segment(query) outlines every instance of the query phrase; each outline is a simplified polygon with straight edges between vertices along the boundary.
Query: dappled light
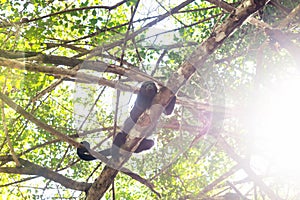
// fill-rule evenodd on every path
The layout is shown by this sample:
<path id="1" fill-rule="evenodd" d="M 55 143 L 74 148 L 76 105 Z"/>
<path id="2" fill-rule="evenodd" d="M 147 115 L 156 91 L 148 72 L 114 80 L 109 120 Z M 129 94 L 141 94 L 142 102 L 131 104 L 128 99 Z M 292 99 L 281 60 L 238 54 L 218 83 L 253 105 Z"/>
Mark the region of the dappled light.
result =
<path id="1" fill-rule="evenodd" d="M 300 200 L 300 133 L 299 129 L 300 97 L 300 40 L 299 36 L 300 0 L 221 0 L 153 0 L 105 0 L 101 1 L 81 0 L 63 1 L 59 0 L 9 1 L 2 0 L 0 10 L 0 199 L 102 199 L 195 199 L 228 200 L 249 199 L 262 200 Z"/>

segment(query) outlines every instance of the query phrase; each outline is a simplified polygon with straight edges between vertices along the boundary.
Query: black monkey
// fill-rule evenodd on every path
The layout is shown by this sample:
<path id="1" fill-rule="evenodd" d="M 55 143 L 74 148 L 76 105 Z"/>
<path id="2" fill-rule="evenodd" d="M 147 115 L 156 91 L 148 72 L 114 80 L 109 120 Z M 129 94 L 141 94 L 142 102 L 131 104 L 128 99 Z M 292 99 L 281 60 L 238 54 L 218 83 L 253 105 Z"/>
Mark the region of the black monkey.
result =
<path id="1" fill-rule="evenodd" d="M 152 101 L 154 97 L 157 93 L 157 87 L 152 81 L 148 81 L 143 83 L 138 93 L 137 98 L 133 107 L 130 113 L 130 117 L 125 120 L 124 124 L 123 131 L 119 132 L 114 139 L 113 143 L 112 148 L 106 149 L 99 152 L 104 156 L 110 156 L 116 152 L 117 152 L 118 148 L 122 146 L 126 141 L 126 137 L 129 132 L 135 124 L 142 113 L 151 106 Z M 154 144 L 154 140 L 144 138 L 140 143 L 136 150 L 133 152 L 138 153 L 150 149 Z M 77 148 L 77 153 L 80 158 L 84 160 L 89 161 L 97 159 L 91 155 L 86 148 L 79 147 L 81 148 Z M 176 97 L 175 95 L 165 109 L 164 112 L 167 115 L 171 114 L 174 108 L 176 101 Z M 89 148 L 89 143 L 85 141 L 80 142 Z"/>

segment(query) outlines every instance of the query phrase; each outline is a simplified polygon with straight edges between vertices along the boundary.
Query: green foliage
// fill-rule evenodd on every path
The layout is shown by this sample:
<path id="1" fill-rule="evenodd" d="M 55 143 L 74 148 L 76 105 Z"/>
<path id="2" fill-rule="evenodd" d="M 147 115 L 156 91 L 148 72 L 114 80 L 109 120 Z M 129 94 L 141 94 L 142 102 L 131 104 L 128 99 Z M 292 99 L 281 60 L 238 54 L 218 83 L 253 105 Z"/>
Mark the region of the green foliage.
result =
<path id="1" fill-rule="evenodd" d="M 115 117 L 120 128 L 127 117 L 132 102 L 131 93 L 121 91 L 118 112 L 116 110 L 116 89 L 112 87 L 117 82 L 136 87 L 138 82 L 125 74 L 111 73 L 95 70 L 79 70 L 79 72 L 103 78 L 109 83 L 106 87 L 95 82 L 87 83 L 70 75 L 62 75 L 56 72 L 41 73 L 40 70 L 50 66 L 59 69 L 78 70 L 76 66 L 71 66 L 67 61 L 77 59 L 99 61 L 112 65 L 110 70 L 114 71 L 113 65 L 135 70 L 134 75 L 147 79 L 136 71 L 151 75 L 158 82 L 166 82 L 190 56 L 201 43 L 211 36 L 216 27 L 229 17 L 229 13 L 207 1 L 194 1 L 180 10 L 161 21 L 162 16 L 176 6 L 179 2 L 166 1 L 152 2 L 129 0 L 118 6 L 108 5 L 103 1 L 61 1 L 57 0 L 49 1 L 32 0 L 1 1 L 0 13 L 0 58 L 26 63 L 24 69 L 19 69 L 13 64 L 0 63 L 0 91 L 39 120 L 77 141 L 88 140 L 98 151 L 110 146 L 112 139 L 107 137 L 113 134 Z M 277 48 L 277 44 L 268 40 L 263 30 L 247 22 L 240 27 L 208 58 L 203 66 L 193 62 L 197 70 L 177 94 L 179 100 L 173 115 L 162 118 L 158 127 L 152 137 L 155 141 L 155 147 L 149 151 L 132 157 L 125 166 L 154 184 L 154 189 L 162 195 L 162 199 L 199 199 L 199 193 L 209 184 L 216 180 L 236 163 L 218 145 L 216 139 L 221 135 L 225 137 L 235 149 L 238 155 L 249 155 L 248 149 L 243 141 L 247 134 L 240 121 L 239 114 L 241 107 L 249 107 L 249 97 L 254 87 L 264 88 L 290 73 L 295 64 L 288 51 Z M 5 136 L 9 136 L 16 155 L 42 167 L 46 167 L 78 182 L 94 182 L 105 166 L 98 161 L 88 162 L 78 160 L 75 148 L 62 141 L 5 105 L 5 117 L 8 133 L 4 131 L 4 121 L 1 110 L 0 120 L 0 168 L 15 167 L 15 163 L 2 160 L 12 153 Z M 69 189 L 55 181 L 29 175 L 1 173 L 0 194 L 3 199 L 84 199 L 86 193 Z M 114 188 L 116 199 L 158 199 L 157 195 L 144 185 L 124 174 L 120 173 L 116 176 Z M 271 3 L 253 17 L 260 19 L 274 27 L 293 9 L 298 5 L 299 1 L 277 1 L 277 6 Z M 299 44 L 297 37 L 299 30 L 297 23 L 292 23 L 286 28 L 295 44 Z M 230 189 L 223 181 L 208 194 L 216 195 L 220 191 L 226 191 Z M 207 121 L 211 122 L 207 135 L 200 138 L 200 133 L 205 127 Z M 237 0 L 225 1 L 236 8 L 240 1 Z M 112 199 L 112 193 L 110 189 L 105 195 L 105 199 Z M 36 66 L 36 69 L 28 70 L 27 66 Z M 273 188 L 279 188 L 283 184 L 279 183 Z M 137 13 L 133 12 L 138 2 Z M 26 181 L 26 177 L 33 180 Z M 54 59 L 50 56 L 59 56 Z M 62 83 L 56 83 L 62 79 Z M 274 182 L 270 181 L 271 187 Z"/>

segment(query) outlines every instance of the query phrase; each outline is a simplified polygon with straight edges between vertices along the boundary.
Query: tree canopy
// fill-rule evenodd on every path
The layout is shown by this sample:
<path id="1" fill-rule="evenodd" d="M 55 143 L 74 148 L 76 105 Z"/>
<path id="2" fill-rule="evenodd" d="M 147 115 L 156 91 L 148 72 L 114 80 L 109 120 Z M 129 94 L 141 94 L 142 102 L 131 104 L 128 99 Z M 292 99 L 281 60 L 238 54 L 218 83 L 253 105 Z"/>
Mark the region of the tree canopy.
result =
<path id="1" fill-rule="evenodd" d="M 0 195 L 4 199 L 212 199 L 234 200 L 239 199 L 300 199 L 300 174 L 298 125 L 300 74 L 299 0 L 226 0 L 142 1 L 138 0 L 108 1 L 60 1 L 56 0 L 46 1 L 8 1 L 2 0 L 0 12 L 0 160 L 1 186 Z M 147 81 L 154 81 L 159 89 L 149 110 L 145 111 L 129 135 L 124 148 L 130 152 L 146 136 L 156 141 L 154 147 L 148 151 L 123 157 L 119 160 L 102 156 L 96 152 L 110 147 L 115 136 L 120 131 L 134 103 L 141 83 Z M 95 153 L 97 159 L 90 162 L 80 160 L 75 149 L 82 146 L 81 141 L 88 141 L 91 145 L 90 152 Z M 173 114 L 166 116 L 154 106 L 165 107 L 175 94 L 177 99 Z"/>

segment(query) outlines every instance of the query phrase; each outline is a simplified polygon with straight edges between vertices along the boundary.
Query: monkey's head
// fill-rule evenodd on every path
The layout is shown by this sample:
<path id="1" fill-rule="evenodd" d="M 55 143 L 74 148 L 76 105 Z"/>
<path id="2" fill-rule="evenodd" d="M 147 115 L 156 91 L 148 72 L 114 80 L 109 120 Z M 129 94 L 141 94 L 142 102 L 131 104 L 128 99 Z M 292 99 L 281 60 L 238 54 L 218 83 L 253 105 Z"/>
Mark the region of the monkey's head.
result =
<path id="1" fill-rule="evenodd" d="M 150 81 L 147 81 L 143 83 L 141 87 L 139 92 L 141 92 L 139 93 L 150 98 L 152 98 L 156 95 L 157 91 L 157 88 L 154 82 Z"/>

